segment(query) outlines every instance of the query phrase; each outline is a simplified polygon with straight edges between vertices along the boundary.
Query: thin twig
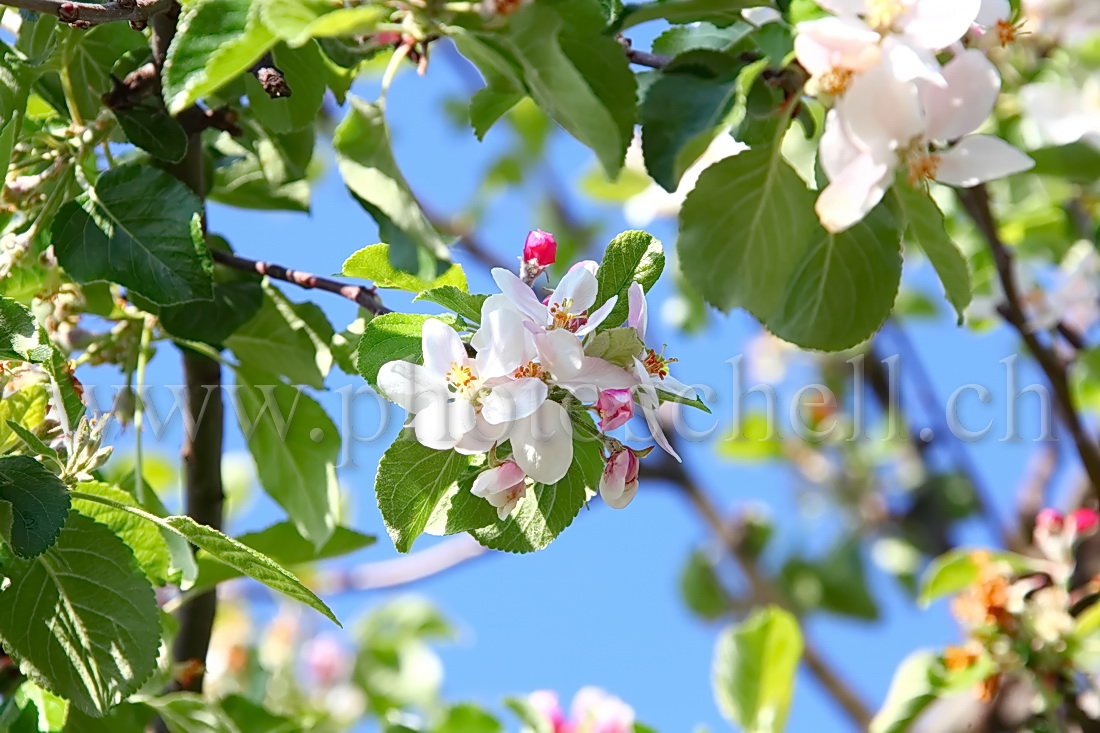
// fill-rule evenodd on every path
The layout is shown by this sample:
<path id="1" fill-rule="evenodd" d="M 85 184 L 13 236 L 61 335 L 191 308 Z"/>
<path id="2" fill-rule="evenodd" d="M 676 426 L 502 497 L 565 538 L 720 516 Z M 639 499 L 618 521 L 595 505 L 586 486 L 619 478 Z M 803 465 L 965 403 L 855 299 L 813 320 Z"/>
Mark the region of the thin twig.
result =
<path id="1" fill-rule="evenodd" d="M 1068 378 L 1066 365 L 1054 350 L 1042 343 L 1028 322 L 1021 304 L 1023 299 L 1013 266 L 1012 256 L 1001 239 L 992 212 L 988 191 L 984 184 L 958 192 L 959 199 L 990 247 L 1006 300 L 998 310 L 1005 319 L 1019 334 L 1041 368 L 1051 385 L 1056 405 L 1063 422 L 1071 434 L 1095 495 L 1100 499 L 1100 448 L 1086 430 L 1074 404 Z"/>
<path id="2" fill-rule="evenodd" d="M 389 309 L 384 306 L 374 287 L 347 284 L 305 272 L 296 271 L 276 264 L 250 259 L 222 250 L 212 250 L 211 255 L 215 262 L 240 270 L 251 271 L 271 278 L 288 282 L 307 289 L 317 289 L 337 294 L 356 303 L 365 309 L 377 315 L 388 313 Z"/>
<path id="3" fill-rule="evenodd" d="M 660 70 L 672 62 L 672 57 L 660 54 L 656 54 L 627 47 L 625 50 L 628 60 L 634 64 Z"/>
<path id="4" fill-rule="evenodd" d="M 86 28 L 104 23 L 126 21 L 142 26 L 153 16 L 171 7 L 173 0 L 112 0 L 106 3 L 72 2 L 61 0 L 1 0 L 0 4 L 31 11 L 55 16 L 62 22 L 80 28 Z"/>

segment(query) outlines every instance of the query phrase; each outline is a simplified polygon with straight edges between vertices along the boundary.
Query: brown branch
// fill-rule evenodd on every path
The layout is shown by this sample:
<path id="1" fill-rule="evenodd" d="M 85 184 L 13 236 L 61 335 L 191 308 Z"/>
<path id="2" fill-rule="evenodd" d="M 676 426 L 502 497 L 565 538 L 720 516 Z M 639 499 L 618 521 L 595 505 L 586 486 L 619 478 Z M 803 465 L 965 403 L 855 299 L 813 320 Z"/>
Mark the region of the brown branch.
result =
<path id="1" fill-rule="evenodd" d="M 392 559 L 365 563 L 322 576 L 316 584 L 322 592 L 363 591 L 398 587 L 408 585 L 445 572 L 476 558 L 488 556 L 491 551 L 479 543 L 469 534 L 455 536 L 426 549 Z"/>
<path id="2" fill-rule="evenodd" d="M 111 0 L 105 3 L 79 2 L 70 2 L 62 0 L 0 0 L 0 5 L 12 7 L 55 16 L 62 22 L 78 28 L 87 28 L 104 23 L 127 21 L 141 28 L 154 16 L 170 8 L 173 4 L 173 0 Z"/>
<path id="3" fill-rule="evenodd" d="M 1038 363 L 1051 385 L 1058 411 L 1063 422 L 1071 434 L 1095 495 L 1100 498 L 1100 448 L 1086 430 L 1074 404 L 1067 373 L 1067 366 L 1053 349 L 1042 343 L 1028 322 L 1022 306 L 1023 298 L 1013 267 L 1012 256 L 1001 239 L 992 212 L 988 191 L 984 185 L 958 191 L 959 199 L 990 247 L 1006 300 L 998 310 L 1005 319 L 1018 333 Z"/>
<path id="4" fill-rule="evenodd" d="M 275 64 L 272 54 L 268 51 L 251 67 L 250 72 L 258 81 L 267 95 L 272 98 L 291 97 L 292 91 L 283 72 Z"/>
<path id="5" fill-rule="evenodd" d="M 638 50 L 627 47 L 626 54 L 629 61 L 634 64 L 660 70 L 671 63 L 673 57 Z"/>
<path id="6" fill-rule="evenodd" d="M 365 309 L 377 315 L 390 312 L 381 301 L 376 288 L 343 283 L 309 273 L 292 270 L 280 265 L 245 258 L 224 250 L 212 250 L 211 255 L 215 262 L 236 269 L 255 272 L 261 275 L 291 283 L 306 289 L 316 289 L 337 294 L 356 303 Z"/>

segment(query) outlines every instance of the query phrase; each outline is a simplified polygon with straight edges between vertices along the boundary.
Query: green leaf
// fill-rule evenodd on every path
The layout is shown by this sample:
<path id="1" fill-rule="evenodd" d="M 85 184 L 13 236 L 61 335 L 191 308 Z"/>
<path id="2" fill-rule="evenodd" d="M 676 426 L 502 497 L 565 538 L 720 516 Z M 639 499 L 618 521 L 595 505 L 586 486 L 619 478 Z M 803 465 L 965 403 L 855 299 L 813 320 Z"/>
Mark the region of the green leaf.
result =
<path id="1" fill-rule="evenodd" d="M 469 121 L 478 140 L 482 141 L 490 128 L 528 94 L 522 79 L 522 71 L 515 59 L 507 56 L 505 51 L 487 38 L 466 34 L 457 34 L 452 39 L 458 51 L 475 65 L 485 80 L 485 87 L 476 92 L 471 99 L 469 109 Z"/>
<path id="2" fill-rule="evenodd" d="M 884 703 L 871 722 L 869 729 L 870 733 L 905 733 L 910 730 L 918 717 L 938 696 L 930 681 L 930 673 L 937 661 L 936 655 L 930 651 L 917 651 L 906 657 L 898 667 L 894 674 Z"/>
<path id="3" fill-rule="evenodd" d="M 158 527 L 129 512 L 85 499 L 73 500 L 73 508 L 82 514 L 106 526 L 132 550 L 138 564 L 150 580 L 159 585 L 164 585 L 169 576 L 170 555 L 168 546 Z M 131 501 L 130 495 L 121 489 L 102 482 L 83 482 L 77 485 L 79 491 L 105 497 L 125 505 Z"/>
<path id="4" fill-rule="evenodd" d="M 331 499 L 340 493 L 334 470 L 340 448 L 340 437 L 336 427 L 320 405 L 301 391 L 282 382 L 276 376 L 256 365 L 248 364 L 238 368 L 234 403 L 264 490 L 284 508 L 300 533 L 319 549 L 327 543 L 336 527 L 335 510 Z"/>
<path id="5" fill-rule="evenodd" d="M 646 169 L 656 182 L 670 192 L 675 192 L 684 173 L 718 134 L 725 134 L 721 127 L 729 117 L 738 96 L 737 76 L 744 64 L 731 56 L 711 50 L 694 50 L 676 58 L 649 88 L 641 108 L 642 141 Z"/>
<path id="6" fill-rule="evenodd" d="M 506 35 L 498 38 L 519 63 L 530 95 L 544 111 L 568 132 L 595 152 L 608 176 L 614 178 L 623 165 L 626 150 L 632 138 L 635 119 L 636 83 L 620 43 L 602 34 L 606 21 L 597 3 L 590 0 L 537 0 L 510 17 Z"/>
<path id="7" fill-rule="evenodd" d="M 6 456 L 0 458 L 0 505 L 10 507 L 10 524 L 6 527 L 0 520 L 0 536 L 8 541 L 16 555 L 25 558 L 31 558 L 42 554 L 57 541 L 70 509 L 70 498 L 68 490 L 61 480 L 42 465 L 29 456 Z"/>
<path id="8" fill-rule="evenodd" d="M 866 620 L 878 619 L 878 607 L 869 590 L 863 559 L 858 542 L 843 539 L 816 562 L 794 556 L 786 561 L 780 572 L 779 581 L 801 614 L 823 611 Z"/>
<path id="9" fill-rule="evenodd" d="M 57 458 L 57 452 L 45 444 L 34 431 L 39 431 L 45 434 L 44 426 L 49 405 L 50 393 L 46 383 L 31 383 L 10 393 L 0 401 L 0 454 L 6 454 L 17 450 L 34 455 L 45 455 Z"/>
<path id="10" fill-rule="evenodd" d="M 299 565 L 317 560 L 343 556 L 374 544 L 375 538 L 341 526 L 336 527 L 331 538 L 319 550 L 295 529 L 293 522 L 280 522 L 261 531 L 240 536 L 237 541 L 270 558 L 284 567 Z M 194 592 L 200 592 L 217 584 L 244 575 L 241 571 L 223 563 L 206 551 L 197 553 L 198 577 L 193 588 Z"/>
<path id="11" fill-rule="evenodd" d="M 632 282 L 639 282 L 646 292 L 655 284 L 664 268 L 665 258 L 661 241 L 644 231 L 632 230 L 621 233 L 608 244 L 597 274 L 598 290 L 593 309 L 597 308 L 614 296 L 618 296 L 618 301 L 603 323 L 605 329 L 620 326 L 626 319 L 629 310 L 628 291 Z"/>
<path id="12" fill-rule="evenodd" d="M 154 670 L 160 643 L 160 614 L 152 587 L 137 566 L 131 550 L 107 528 L 78 513 L 71 512 L 56 544 L 33 560 L 16 560 L 3 566 L 12 582 L 10 589 L 0 594 L 0 643 L 32 680 L 90 715 L 100 717 L 135 691 Z"/>
<path id="13" fill-rule="evenodd" d="M 216 91 L 252 66 L 275 43 L 275 37 L 259 19 L 259 10 L 263 3 L 246 0 L 198 0 L 187 4 L 179 19 L 176 33 L 169 48 L 162 75 L 165 99 L 170 113 L 175 114 L 192 105 L 201 98 Z"/>
<path id="14" fill-rule="evenodd" d="M 17 726 L 12 726 L 11 733 L 21 733 L 24 729 L 31 733 L 61 733 L 66 730 L 65 725 L 69 710 L 68 702 L 31 682 L 25 681 L 19 685 L 11 699 L 12 703 L 25 711 L 29 708 L 34 710 L 36 719 L 29 729 Z M 0 711 L 0 727 L 4 726 L 2 711 Z"/>
<path id="15" fill-rule="evenodd" d="M 150 166 L 129 164 L 107 169 L 101 174 L 93 190 L 64 205 L 55 217 L 52 227 L 52 237 L 58 261 L 72 279 L 82 284 L 104 280 L 118 283 L 163 306 L 212 297 L 211 265 L 205 243 L 195 240 L 191 224 L 201 216 L 201 203 L 192 191 L 168 173 Z"/>
<path id="16" fill-rule="evenodd" d="M 784 729 L 793 693 L 796 673 L 803 647 L 802 636 L 796 619 L 789 613 L 777 607 L 771 606 L 756 612 L 741 624 L 728 628 L 720 637 L 716 647 L 713 671 L 713 686 L 719 707 L 726 718 L 748 733 L 777 733 Z"/>
<path id="17" fill-rule="evenodd" d="M 170 733 L 241 733 L 226 712 L 200 695 L 176 692 L 158 697 L 149 697 L 144 702 L 155 711 Z"/>
<path id="18" fill-rule="evenodd" d="M 428 290 L 449 286 L 467 295 L 468 288 L 464 271 L 460 265 L 442 262 L 438 263 L 439 273 L 429 281 L 395 268 L 392 264 L 389 244 L 380 243 L 363 248 L 348 257 L 345 261 L 342 270 L 343 276 L 360 278 L 373 281 L 378 287 L 397 289 L 418 293 Z"/>
<path id="19" fill-rule="evenodd" d="M 257 276 L 235 270 L 229 271 L 223 266 L 217 266 L 215 270 L 212 301 L 196 301 L 181 305 L 160 308 L 159 320 L 166 332 L 179 338 L 220 346 L 243 326 L 258 315 L 265 301 L 264 292 Z M 290 325 L 290 336 L 282 331 L 269 332 L 276 339 L 285 337 L 292 342 L 297 340 L 297 333 Z M 306 368 L 311 380 L 315 376 L 312 369 Z M 279 329 L 286 326 L 280 322 Z"/>
<path id="20" fill-rule="evenodd" d="M 295 384 L 303 384 L 320 389 L 331 367 L 333 358 L 328 343 L 332 335 L 327 338 L 304 317 L 316 306 L 308 303 L 293 303 L 275 288 L 269 286 L 262 305 L 255 315 L 235 331 L 224 343 L 245 367 L 256 367 L 285 377 Z"/>
<path id="21" fill-rule="evenodd" d="M 707 620 L 714 620 L 720 618 L 731 611 L 731 603 L 716 571 L 715 565 L 705 552 L 697 550 L 692 552 L 680 575 L 680 590 L 686 605 L 696 614 Z"/>
<path id="22" fill-rule="evenodd" d="M 571 524 L 589 497 L 597 492 L 604 465 L 598 442 L 589 435 L 582 434 L 574 423 L 574 453 L 569 472 L 556 485 L 535 484 L 507 518 L 470 533 L 483 545 L 491 549 L 514 553 L 525 553 L 544 549 Z"/>
<path id="23" fill-rule="evenodd" d="M 503 700 L 505 706 L 515 714 L 524 725 L 523 733 L 555 733 L 555 726 L 550 720 L 526 698 L 508 697 Z"/>
<path id="24" fill-rule="evenodd" d="M 612 328 L 592 334 L 586 341 L 584 349 L 586 355 L 602 358 L 625 368 L 632 368 L 634 358 L 639 357 L 645 349 L 643 342 L 639 339 L 637 330 L 631 328 Z"/>
<path id="25" fill-rule="evenodd" d="M 842 233 L 832 234 L 818 227 L 796 270 L 791 272 L 783 290 L 783 302 L 773 311 L 763 316 L 762 321 L 774 335 L 803 347 L 834 351 L 851 347 L 865 340 L 880 328 L 890 314 L 900 284 L 901 272 L 900 228 L 885 206 L 879 206 L 862 221 Z"/>
<path id="26" fill-rule="evenodd" d="M 1026 571 L 1034 565 L 1030 559 L 1013 553 L 1002 551 L 993 552 L 968 548 L 955 548 L 934 559 L 926 570 L 922 579 L 918 599 L 920 605 L 925 606 L 942 597 L 958 593 L 975 582 L 979 576 L 980 566 L 975 560 L 975 555 L 989 555 L 991 562 L 1006 562 L 1016 571 Z"/>
<path id="27" fill-rule="evenodd" d="M 1100 150 L 1086 142 L 1080 141 L 1065 145 L 1048 147 L 1030 151 L 1027 153 L 1036 163 L 1027 173 L 1038 175 L 1061 177 L 1075 183 L 1089 184 L 1097 180 L 1100 175 Z"/>
<path id="28" fill-rule="evenodd" d="M 375 483 L 375 491 L 384 522 L 397 550 L 408 553 L 414 542 L 423 532 L 433 514 L 470 463 L 470 457 L 453 451 L 436 451 L 422 445 L 405 431 L 384 453 L 378 467 Z"/>
<path id="29" fill-rule="evenodd" d="M 314 608 L 339 625 L 338 621 L 327 606 L 292 574 L 276 562 L 238 541 L 208 526 L 197 523 L 190 516 L 177 516 L 159 517 L 133 505 L 120 503 L 99 495 L 79 493 L 78 498 L 100 502 L 112 507 L 130 512 L 171 532 L 183 537 L 200 549 L 247 576 Z M 0 594 L 1 603 L 5 594 Z"/>
<path id="30" fill-rule="evenodd" d="M 141 34 L 135 33 L 123 23 L 105 23 L 87 31 L 68 27 L 59 27 L 61 43 L 60 65 L 64 67 L 71 80 L 71 96 L 66 95 L 85 121 L 94 120 L 103 107 L 102 96 L 112 89 L 111 71 L 116 61 L 128 52 L 147 49 L 147 43 Z M 67 115 L 69 110 L 62 107 L 62 112 Z"/>
<path id="31" fill-rule="evenodd" d="M 0 297 L 0 359 L 39 363 L 49 360 L 52 350 L 52 346 L 28 308 L 17 301 L 6 297 Z"/>
<path id="32" fill-rule="evenodd" d="M 372 5 L 365 5 L 354 7 L 341 7 L 325 0 L 265 0 L 262 4 L 262 18 L 268 27 L 292 46 L 304 45 L 311 38 L 350 35 L 366 35 L 391 13 L 390 9 Z"/>
<path id="33" fill-rule="evenodd" d="M 447 254 L 443 239 L 428 220 L 401 173 L 393 156 L 388 132 L 382 108 L 349 94 L 350 107 L 344 119 L 336 129 L 333 138 L 338 167 L 346 185 L 378 224 L 381 238 L 390 245 L 391 262 L 398 268 L 424 275 L 423 270 L 435 270 L 435 260 L 447 260 Z"/>
<path id="34" fill-rule="evenodd" d="M 70 706 L 65 733 L 101 733 L 105 730 L 109 730 L 113 733 L 144 733 L 155 714 L 145 703 L 125 702 L 114 707 L 104 717 L 92 717 Z"/>
<path id="35" fill-rule="evenodd" d="M 310 212 L 310 187 L 308 181 L 298 180 L 287 182 L 270 180 L 265 173 L 264 167 L 257 156 L 243 148 L 236 148 L 232 156 L 222 158 L 219 165 L 214 169 L 213 182 L 209 195 L 210 200 L 240 208 L 264 210 L 286 210 L 300 212 Z"/>
<path id="36" fill-rule="evenodd" d="M 693 25 L 675 26 L 664 32 L 653 41 L 652 48 L 653 53 L 671 56 L 677 56 L 691 50 L 700 49 L 708 49 L 719 51 L 728 49 L 747 36 L 755 29 L 746 22 L 738 21 L 726 27 L 720 28 L 712 23 L 702 22 Z"/>
<path id="37" fill-rule="evenodd" d="M 367 323 L 359 344 L 357 366 L 360 373 L 370 385 L 376 386 L 378 372 L 382 365 L 390 361 L 401 360 L 422 363 L 422 330 L 424 322 L 433 316 L 414 314 L 388 313 L 374 318 Z"/>
<path id="38" fill-rule="evenodd" d="M 223 698 L 219 703 L 224 712 L 242 733 L 292 733 L 299 730 L 300 722 L 284 716 L 275 714 L 241 695 L 232 694 Z"/>
<path id="39" fill-rule="evenodd" d="M 469 703 L 462 703 L 448 707 L 441 719 L 432 729 L 432 733 L 504 733 L 504 728 L 496 718 L 475 704 Z"/>
<path id="40" fill-rule="evenodd" d="M 425 300 L 439 304 L 452 311 L 466 320 L 475 323 L 480 323 L 482 307 L 488 296 L 480 294 L 472 294 L 452 285 L 445 285 L 424 290 L 415 297 L 414 301 Z"/>
<path id="41" fill-rule="evenodd" d="M 272 52 L 276 66 L 282 71 L 292 92 L 290 96 L 271 98 L 251 73 L 244 78 L 251 111 L 267 130 L 278 133 L 287 133 L 309 127 L 314 123 L 320 110 L 326 88 L 321 81 L 327 72 L 322 52 L 316 42 L 311 41 L 297 48 L 290 48 L 282 44 L 276 45 Z"/>
<path id="42" fill-rule="evenodd" d="M 615 29 L 620 32 L 638 24 L 654 20 L 663 19 L 675 24 L 703 21 L 719 26 L 727 26 L 742 20 L 741 11 L 746 8 L 762 6 L 773 7 L 771 0 L 655 0 L 651 2 L 625 5 Z"/>
<path id="43" fill-rule="evenodd" d="M 111 110 L 129 141 L 157 158 L 171 162 L 179 162 L 187 152 L 187 134 L 177 120 L 168 114 L 163 105 L 142 104 L 133 107 Z"/>
<path id="44" fill-rule="evenodd" d="M 947 233 L 944 215 L 927 191 L 896 181 L 892 192 L 903 213 L 906 224 L 906 241 L 918 244 L 930 260 L 940 279 L 947 298 L 957 313 L 959 326 L 963 323 L 964 312 L 971 299 L 971 283 L 968 261 L 956 244 Z"/>

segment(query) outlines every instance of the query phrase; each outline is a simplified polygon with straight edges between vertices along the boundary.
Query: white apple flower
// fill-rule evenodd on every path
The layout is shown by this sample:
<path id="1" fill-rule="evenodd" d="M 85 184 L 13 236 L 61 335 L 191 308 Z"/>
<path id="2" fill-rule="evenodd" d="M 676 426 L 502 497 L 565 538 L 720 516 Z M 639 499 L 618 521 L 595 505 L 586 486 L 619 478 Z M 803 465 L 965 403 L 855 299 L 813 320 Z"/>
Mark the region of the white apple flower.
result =
<path id="1" fill-rule="evenodd" d="M 649 375 L 656 378 L 655 385 L 657 389 L 693 400 L 696 396 L 695 389 L 678 380 L 670 375 L 669 364 L 677 360 L 666 358 L 651 348 L 646 347 L 640 360 Z M 627 326 L 635 329 L 640 339 L 644 341 L 647 330 L 648 308 L 643 286 L 635 281 L 628 290 L 629 308 L 627 322 Z"/>
<path id="2" fill-rule="evenodd" d="M 1060 145 L 1083 141 L 1100 149 L 1100 76 L 1091 76 L 1081 85 L 1077 87 L 1055 82 L 1047 82 L 1028 85 L 1021 90 L 1020 99 L 1026 117 L 1036 125 L 1042 138 L 1049 143 Z"/>
<path id="3" fill-rule="evenodd" d="M 1000 76 L 993 64 L 979 51 L 972 49 L 962 52 L 942 68 L 947 85 L 942 88 L 930 83 L 900 81 L 884 66 L 876 67 L 858 77 L 836 107 L 828 113 L 819 149 L 819 160 L 830 182 L 818 198 L 815 208 L 825 229 L 839 233 L 859 221 L 882 199 L 900 165 L 906 168 L 911 186 L 931 179 L 953 186 L 968 187 L 1026 170 L 1034 165 L 1030 158 L 1005 141 L 992 136 L 972 134 L 990 114 L 1000 90 Z"/>
<path id="4" fill-rule="evenodd" d="M 869 28 L 883 37 L 892 36 L 901 43 L 911 48 L 933 51 L 945 48 L 962 38 L 970 28 L 978 14 L 982 0 L 818 0 L 818 5 L 836 16 L 847 19 L 860 19 Z"/>
<path id="5" fill-rule="evenodd" d="M 1052 38 L 1056 41 L 1073 45 L 1090 38 L 1100 30 L 1100 3 L 1091 0 L 1023 0 L 1023 14 L 1026 26 L 1032 32 Z"/>
<path id="6" fill-rule="evenodd" d="M 575 264 L 567 273 L 545 303 L 539 301 L 531 287 L 515 274 L 503 268 L 493 268 L 492 275 L 502 293 L 518 311 L 542 329 L 563 329 L 582 336 L 592 331 L 603 322 L 616 304 L 617 296 L 613 296 L 595 311 L 589 315 L 588 310 L 595 302 L 598 291 L 598 283 L 595 275 L 598 265 L 594 262 L 587 261 Z M 494 301 L 490 309 L 501 307 L 499 301 Z M 474 348 L 480 348 L 478 342 L 473 342 Z"/>
<path id="7" fill-rule="evenodd" d="M 498 466 L 486 469 L 479 474 L 474 481 L 471 492 L 475 496 L 486 499 L 496 509 L 500 520 L 505 520 L 516 506 L 520 498 L 526 495 L 526 476 L 522 468 L 514 461 L 507 461 Z"/>

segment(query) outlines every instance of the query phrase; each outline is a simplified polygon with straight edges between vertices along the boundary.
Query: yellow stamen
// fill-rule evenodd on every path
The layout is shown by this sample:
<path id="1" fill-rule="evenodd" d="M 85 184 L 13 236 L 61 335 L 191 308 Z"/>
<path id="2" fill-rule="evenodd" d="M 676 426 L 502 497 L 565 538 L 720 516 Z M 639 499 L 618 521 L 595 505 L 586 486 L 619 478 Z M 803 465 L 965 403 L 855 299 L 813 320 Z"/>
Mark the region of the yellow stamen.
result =
<path id="1" fill-rule="evenodd" d="M 837 67 L 832 69 L 818 79 L 818 86 L 821 92 L 835 96 L 843 94 L 847 89 L 854 75 L 852 70 Z"/>
<path id="2" fill-rule="evenodd" d="M 446 380 L 460 390 L 468 387 L 476 380 L 471 370 L 468 366 L 460 365 L 456 362 L 452 362 L 451 367 L 446 374 Z"/>
<path id="3" fill-rule="evenodd" d="M 868 25 L 881 34 L 885 34 L 894 30 L 894 25 L 906 10 L 906 4 L 900 0 L 867 0 L 865 18 Z"/>

